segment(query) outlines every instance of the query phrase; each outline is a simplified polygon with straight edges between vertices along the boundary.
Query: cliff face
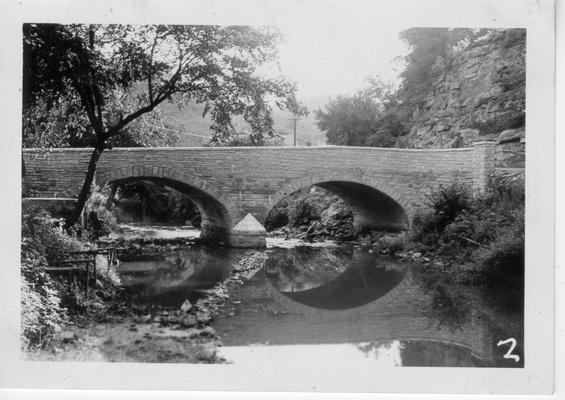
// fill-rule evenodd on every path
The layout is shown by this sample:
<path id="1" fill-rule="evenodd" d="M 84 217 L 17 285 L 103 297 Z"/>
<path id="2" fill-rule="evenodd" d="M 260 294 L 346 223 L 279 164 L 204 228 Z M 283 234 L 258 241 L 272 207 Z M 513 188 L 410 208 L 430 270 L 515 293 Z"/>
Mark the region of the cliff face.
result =
<path id="1" fill-rule="evenodd" d="M 512 164 L 503 166 L 523 166 L 523 153 L 525 113 L 525 30 L 519 29 L 493 30 L 464 49 L 453 54 L 450 58 L 437 63 L 436 67 L 440 73 L 430 92 L 426 94 L 423 106 L 414 112 L 413 127 L 400 145 L 403 147 L 428 148 L 465 147 L 474 141 L 487 140 L 497 140 L 503 131 L 506 143 L 500 145 L 497 154 L 497 164 Z"/>

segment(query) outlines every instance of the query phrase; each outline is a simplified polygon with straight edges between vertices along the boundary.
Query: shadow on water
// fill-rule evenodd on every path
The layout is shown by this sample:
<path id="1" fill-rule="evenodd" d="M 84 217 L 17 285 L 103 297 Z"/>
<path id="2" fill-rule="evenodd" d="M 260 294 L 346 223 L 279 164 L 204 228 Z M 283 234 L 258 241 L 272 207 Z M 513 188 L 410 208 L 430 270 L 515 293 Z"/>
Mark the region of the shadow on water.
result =
<path id="1" fill-rule="evenodd" d="M 244 252 L 231 249 L 203 246 L 196 246 L 182 251 L 152 255 L 143 255 L 122 263 L 118 270 L 122 281 L 134 303 L 145 304 L 151 303 L 166 306 L 178 307 L 187 299 L 192 303 L 196 302 L 202 295 L 202 291 L 213 287 L 219 282 L 229 277 L 235 265 Z"/>

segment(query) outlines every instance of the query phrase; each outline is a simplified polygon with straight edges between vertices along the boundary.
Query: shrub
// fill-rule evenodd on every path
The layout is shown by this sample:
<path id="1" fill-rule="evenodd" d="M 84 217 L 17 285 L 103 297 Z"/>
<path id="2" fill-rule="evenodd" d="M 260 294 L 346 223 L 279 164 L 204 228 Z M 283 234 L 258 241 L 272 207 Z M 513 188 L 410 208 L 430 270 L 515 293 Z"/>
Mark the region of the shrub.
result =
<path id="1" fill-rule="evenodd" d="M 67 320 L 64 308 L 60 307 L 61 303 L 61 299 L 56 290 L 52 288 L 50 284 L 46 283 L 40 286 L 31 282 L 22 274 L 21 283 L 21 347 L 25 350 L 30 350 L 46 347 L 56 335 L 60 333 Z"/>
<path id="2" fill-rule="evenodd" d="M 416 214 L 413 223 L 415 230 L 415 240 L 420 241 L 424 244 L 430 246 L 437 244 L 446 226 L 454 221 L 461 212 L 469 208 L 468 191 L 467 187 L 458 182 L 447 185 L 440 185 L 437 191 L 433 192 L 426 197 L 431 207 L 431 211 Z"/>
<path id="3" fill-rule="evenodd" d="M 51 217 L 49 213 L 37 206 L 24 211 L 22 218 L 21 277 L 21 343 L 24 350 L 30 350 L 46 348 L 62 329 L 63 325 L 68 321 L 68 316 L 71 310 L 83 308 L 86 304 L 81 281 L 69 289 L 66 284 L 47 274 L 43 268 L 57 260 L 67 258 L 70 251 L 87 249 L 88 243 L 80 240 L 72 233 L 65 232 L 61 227 L 62 221 Z M 97 260 L 97 291 L 94 296 L 109 295 L 119 286 L 119 280 L 114 270 L 108 264 Z"/>
<path id="4" fill-rule="evenodd" d="M 274 206 L 267 218 L 265 222 L 265 228 L 269 231 L 285 226 L 289 223 L 289 216 L 288 203 L 285 199 Z"/>
<path id="5" fill-rule="evenodd" d="M 46 263 L 45 257 L 33 246 L 38 243 L 24 237 L 22 241 L 21 256 L 21 345 L 24 350 L 31 350 L 48 346 L 51 341 L 62 329 L 63 324 L 67 322 L 66 309 L 61 306 L 62 300 L 55 281 L 41 269 Z"/>
<path id="6" fill-rule="evenodd" d="M 468 208 L 469 204 L 468 196 L 469 192 L 467 187 L 461 183 L 455 182 L 446 186 L 440 185 L 439 189 L 427 196 L 430 203 L 436 214 L 439 218 L 437 222 L 439 229 L 441 229 L 450 222 L 454 220 L 457 215 L 462 211 Z"/>
<path id="7" fill-rule="evenodd" d="M 456 184 L 441 188 L 429 197 L 431 209 L 427 212 L 418 214 L 414 220 L 415 231 L 413 239 L 427 246 L 433 246 L 437 252 L 463 262 L 470 261 L 480 264 L 481 260 L 475 260 L 484 249 L 495 244 L 508 229 L 515 231 L 515 235 L 523 234 L 524 208 L 524 193 L 522 185 L 494 176 L 489 181 L 485 192 L 481 197 L 474 199 L 469 199 L 463 186 Z"/>
<path id="8" fill-rule="evenodd" d="M 524 231 L 523 220 L 515 224 L 498 231 L 496 237 L 487 249 L 480 252 L 476 258 L 480 266 L 476 279 L 484 287 L 487 299 L 493 306 L 505 312 L 519 312 L 523 311 L 524 293 Z"/>
<path id="9" fill-rule="evenodd" d="M 66 233 L 62 228 L 62 221 L 52 218 L 50 214 L 39 207 L 33 207 L 23 212 L 22 220 L 22 238 L 26 240 L 30 247 L 34 249 L 48 261 L 52 261 L 63 258 L 71 251 L 86 249 L 86 244 L 80 240 L 75 236 Z"/>
<path id="10" fill-rule="evenodd" d="M 110 188 L 107 186 L 101 188 L 95 185 L 90 196 L 86 203 L 85 208 L 87 211 L 87 228 L 85 233 L 87 238 L 94 239 L 107 235 L 117 228 L 117 220 L 112 211 L 106 209 L 106 202 L 110 192 Z"/>

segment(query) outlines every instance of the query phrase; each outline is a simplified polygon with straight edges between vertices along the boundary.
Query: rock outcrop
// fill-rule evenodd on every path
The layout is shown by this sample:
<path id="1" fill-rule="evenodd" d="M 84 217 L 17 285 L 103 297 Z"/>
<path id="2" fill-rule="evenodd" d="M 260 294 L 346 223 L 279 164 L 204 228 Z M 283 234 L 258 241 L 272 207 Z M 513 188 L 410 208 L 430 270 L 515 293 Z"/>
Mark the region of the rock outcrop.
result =
<path id="1" fill-rule="evenodd" d="M 461 51 L 454 53 L 450 58 L 438 62 L 436 66 L 441 72 L 440 77 L 434 82 L 432 91 L 428 93 L 422 107 L 414 112 L 414 124 L 408 135 L 401 140 L 400 147 L 423 148 L 452 148 L 469 146 L 474 141 L 502 139 L 497 154 L 497 165 L 507 167 L 523 167 L 525 108 L 525 29 L 509 29 L 507 30 L 492 30 Z M 515 137 L 515 133 L 508 133 L 508 129 L 522 128 L 519 139 L 507 141 L 507 136 Z"/>

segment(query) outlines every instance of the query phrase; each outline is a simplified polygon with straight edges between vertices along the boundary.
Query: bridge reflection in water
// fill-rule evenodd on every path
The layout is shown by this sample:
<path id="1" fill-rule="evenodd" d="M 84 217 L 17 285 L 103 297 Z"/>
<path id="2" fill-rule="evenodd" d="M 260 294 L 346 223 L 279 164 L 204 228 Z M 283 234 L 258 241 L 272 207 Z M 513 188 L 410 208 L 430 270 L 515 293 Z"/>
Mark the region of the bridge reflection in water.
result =
<path id="1" fill-rule="evenodd" d="M 232 289 L 232 303 L 213 325 L 220 336 L 225 347 L 222 352 L 226 358 L 235 357 L 237 363 L 245 359 L 246 350 L 239 347 L 257 344 L 270 345 L 252 350 L 256 356 L 262 352 L 276 353 L 276 347 L 282 346 L 284 357 L 292 357 L 293 351 L 297 351 L 304 356 L 318 357 L 320 351 L 334 352 L 336 357 L 348 358 L 352 349 L 371 358 L 379 358 L 395 365 L 480 366 L 494 366 L 493 335 L 484 322 L 471 317 L 458 327 L 440 326 L 439 321 L 430 318 L 430 308 L 434 306 L 432 296 L 417 282 L 417 278 L 409 266 L 389 258 L 378 257 L 360 248 L 343 249 L 297 248 L 283 251 L 273 250 L 264 268 L 258 271 L 242 286 Z M 325 351 L 323 347 L 305 345 L 330 345 Z M 335 345 L 348 344 L 346 348 Z"/>
<path id="2" fill-rule="evenodd" d="M 269 248 L 265 251 L 268 257 L 263 267 L 254 273 L 240 286 L 230 288 L 230 299 L 212 324 L 222 340 L 221 354 L 229 361 L 239 364 L 276 361 L 277 353 L 285 364 L 308 359 L 349 362 L 360 367 L 367 362 L 369 368 L 386 365 L 421 366 L 478 366 L 523 367 L 523 350 L 521 336 L 523 320 L 518 321 L 513 333 L 496 331 L 484 316 L 487 306 L 479 291 L 474 294 L 454 292 L 465 302 L 453 302 L 424 283 L 420 273 L 422 266 L 403 263 L 392 258 L 370 254 L 368 249 L 347 245 L 330 247 Z M 245 254 L 245 250 L 198 246 L 180 252 L 121 263 L 119 268 L 120 276 L 132 294 L 135 303 L 156 303 L 178 308 L 187 299 L 194 303 L 202 293 L 227 277 Z M 501 359 L 507 348 L 496 348 L 496 341 L 515 336 L 520 344 L 515 351 L 522 357 L 519 363 Z M 513 315 L 500 315 L 504 320 L 511 321 Z"/>

